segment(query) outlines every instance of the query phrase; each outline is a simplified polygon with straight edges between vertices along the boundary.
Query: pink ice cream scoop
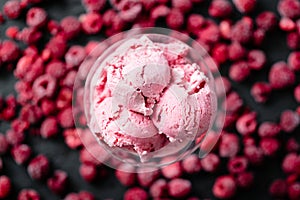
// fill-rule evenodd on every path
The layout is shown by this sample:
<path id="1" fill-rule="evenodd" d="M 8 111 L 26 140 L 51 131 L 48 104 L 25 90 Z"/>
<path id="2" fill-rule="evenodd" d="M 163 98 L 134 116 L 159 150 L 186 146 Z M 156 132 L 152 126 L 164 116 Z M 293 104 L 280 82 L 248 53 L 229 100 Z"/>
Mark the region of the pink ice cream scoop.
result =
<path id="1" fill-rule="evenodd" d="M 93 91 L 91 111 L 92 115 L 89 126 L 98 138 L 110 147 L 117 148 L 123 148 L 136 153 L 141 157 L 149 155 L 154 155 L 156 151 L 161 153 L 169 145 L 179 143 L 186 144 L 207 131 L 210 126 L 211 119 L 214 113 L 214 103 L 208 83 L 208 79 L 196 63 L 191 63 L 189 59 L 185 58 L 188 53 L 188 46 L 178 42 L 174 42 L 167 44 L 152 42 L 147 36 L 143 36 L 137 39 L 131 39 L 120 45 L 114 53 L 106 58 L 101 72 L 96 72 L 93 79 Z M 171 149 L 182 148 L 182 145 L 173 145 Z"/>

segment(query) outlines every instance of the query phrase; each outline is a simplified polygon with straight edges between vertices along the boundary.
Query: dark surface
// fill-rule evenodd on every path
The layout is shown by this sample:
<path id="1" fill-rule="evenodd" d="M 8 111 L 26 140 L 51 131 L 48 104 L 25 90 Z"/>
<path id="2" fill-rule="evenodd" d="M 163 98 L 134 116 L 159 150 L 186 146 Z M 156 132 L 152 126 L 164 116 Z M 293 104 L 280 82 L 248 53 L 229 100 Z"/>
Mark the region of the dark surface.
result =
<path id="1" fill-rule="evenodd" d="M 80 176 L 78 171 L 80 163 L 78 151 L 70 150 L 64 143 L 62 138 L 45 140 L 38 137 L 27 137 L 26 140 L 33 148 L 34 155 L 41 153 L 45 154 L 50 160 L 53 169 L 61 169 L 67 171 L 69 175 L 70 183 L 69 192 L 77 192 L 81 190 L 87 190 L 93 193 L 97 199 L 111 198 L 116 200 L 121 199 L 126 188 L 117 181 L 113 175 L 113 170 L 108 169 L 109 174 L 106 178 L 100 179 L 91 184 L 86 183 Z M 263 70 L 252 74 L 248 81 L 242 84 L 233 83 L 233 87 L 241 96 L 249 107 L 257 112 L 259 122 L 266 120 L 274 121 L 278 121 L 281 112 L 285 109 L 295 109 L 298 105 L 293 98 L 293 93 L 292 89 L 277 92 L 273 92 L 271 100 L 266 104 L 262 105 L 256 104 L 250 95 L 249 90 L 254 81 L 258 81 L 267 80 L 268 70 L 272 63 L 281 60 L 286 60 L 289 52 L 286 46 L 285 39 L 286 35 L 277 29 L 271 34 L 269 34 L 263 46 L 263 50 L 267 53 L 268 63 L 267 67 Z M 255 173 L 255 184 L 250 190 L 244 191 L 240 190 L 235 199 L 249 199 L 266 200 L 271 199 L 268 194 L 268 186 L 275 177 L 284 177 L 279 167 L 281 166 L 279 158 L 269 158 L 262 167 L 253 169 Z M 41 195 L 42 199 L 53 200 L 61 198 L 51 193 L 44 182 L 32 181 L 26 171 L 25 167 L 16 165 L 10 156 L 7 155 L 3 157 L 4 163 L 4 169 L 2 173 L 11 177 L 14 191 L 10 199 L 15 199 L 18 191 L 23 188 L 35 188 Z M 59 20 L 65 16 L 71 15 L 78 16 L 85 12 L 81 4 L 80 0 L 50 0 L 46 3 L 41 4 L 48 12 L 50 18 Z M 227 173 L 224 169 L 216 174 L 201 173 L 189 177 L 193 184 L 193 195 L 203 198 L 213 198 L 211 191 L 212 185 L 217 175 Z M 11 72 L 0 71 L 0 94 L 5 96 L 10 93 L 14 93 L 14 78 Z M 0 38 L 4 40 L 6 28 L 11 25 L 25 26 L 24 17 L 22 17 L 18 20 L 11 20 L 0 26 Z M 258 12 L 264 10 L 269 10 L 276 11 L 277 0 L 259 0 Z M 89 39 L 101 39 L 102 35 L 90 37 L 80 38 L 74 43 L 84 45 Z M 207 3 L 206 6 L 195 8 L 195 11 L 207 16 Z M 4 132 L 8 128 L 8 124 L 0 121 L 0 131 Z M 223 75 L 227 75 L 228 67 L 229 66 L 225 65 L 220 68 Z M 5 1 L 0 0 L 0 9 Z M 299 84 L 299 73 L 297 79 Z M 235 16 L 239 17 L 238 12 Z M 294 133 L 299 132 L 299 129 Z"/>

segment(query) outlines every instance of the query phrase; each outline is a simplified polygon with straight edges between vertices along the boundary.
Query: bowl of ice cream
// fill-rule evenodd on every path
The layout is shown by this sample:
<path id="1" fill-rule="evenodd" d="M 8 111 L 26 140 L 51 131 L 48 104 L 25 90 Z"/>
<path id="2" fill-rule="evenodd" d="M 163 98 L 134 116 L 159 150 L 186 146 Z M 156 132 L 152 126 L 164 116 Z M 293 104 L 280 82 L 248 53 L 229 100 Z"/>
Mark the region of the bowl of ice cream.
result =
<path id="1" fill-rule="evenodd" d="M 91 151 L 95 158 L 100 157 L 100 161 L 114 168 L 118 168 L 119 164 L 129 164 L 132 169 L 141 168 L 154 169 L 178 161 L 195 151 L 200 149 L 200 156 L 204 156 L 216 142 L 221 128 L 220 121 L 217 127 L 215 121 L 218 110 L 218 101 L 223 98 L 216 95 L 216 87 L 214 80 L 219 74 L 209 56 L 203 48 L 185 35 L 178 33 L 174 34 L 166 29 L 155 28 L 153 29 L 140 29 L 113 36 L 99 45 L 91 54 L 80 68 L 76 79 L 74 97 L 79 98 L 78 92 L 83 90 L 82 101 L 75 100 L 73 105 L 78 115 L 78 106 L 77 102 L 81 102 L 82 110 L 85 115 L 89 132 L 79 131 L 86 148 Z M 86 136 L 82 133 L 91 135 L 96 142 L 85 143 Z M 201 147 L 208 136 L 211 140 Z M 102 151 L 94 151 L 97 144 Z M 106 152 L 104 161 L 100 152 Z"/>

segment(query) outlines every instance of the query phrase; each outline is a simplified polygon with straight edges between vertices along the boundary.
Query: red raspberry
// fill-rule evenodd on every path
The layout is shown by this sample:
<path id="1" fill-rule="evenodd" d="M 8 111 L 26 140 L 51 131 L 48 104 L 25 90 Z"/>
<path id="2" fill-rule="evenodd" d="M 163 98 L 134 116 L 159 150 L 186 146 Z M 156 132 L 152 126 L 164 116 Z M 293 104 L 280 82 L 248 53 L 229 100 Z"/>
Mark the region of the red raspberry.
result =
<path id="1" fill-rule="evenodd" d="M 202 42 L 210 44 L 211 43 L 215 43 L 219 41 L 220 37 L 220 32 L 218 26 L 213 23 L 209 24 L 209 25 L 202 29 L 198 32 L 198 36 Z"/>
<path id="2" fill-rule="evenodd" d="M 190 174 L 197 173 L 201 170 L 202 166 L 201 168 L 201 162 L 199 158 L 196 154 L 191 154 L 193 155 L 190 155 L 182 161 L 182 167 L 185 172 Z"/>
<path id="3" fill-rule="evenodd" d="M 280 0 L 277 6 L 278 11 L 280 14 L 282 16 L 290 18 L 296 18 L 300 16 L 300 2 L 297 0 Z"/>
<path id="4" fill-rule="evenodd" d="M 156 4 L 158 2 L 155 0 L 141 0 L 141 2 L 145 10 L 150 11 L 151 11 Z"/>
<path id="5" fill-rule="evenodd" d="M 186 196 L 190 193 L 191 189 L 192 186 L 190 181 L 188 180 L 183 179 L 179 178 L 174 178 L 176 179 L 172 179 L 168 184 L 168 187 L 169 195 L 176 198 L 182 198 Z"/>
<path id="6" fill-rule="evenodd" d="M 296 86 L 294 90 L 294 97 L 297 102 L 300 103 L 300 84 Z"/>
<path id="7" fill-rule="evenodd" d="M 133 166 L 132 168 L 131 166 L 126 164 L 122 164 L 115 172 L 115 175 L 116 177 L 122 185 L 127 186 L 131 186 L 135 184 L 136 180 L 136 174 L 132 172 L 134 172 Z"/>
<path id="8" fill-rule="evenodd" d="M 176 162 L 174 163 L 169 165 L 162 168 L 161 170 L 162 174 L 165 178 L 172 179 L 181 177 L 181 176 L 183 172 L 182 168 L 180 164 L 180 162 Z"/>
<path id="9" fill-rule="evenodd" d="M 8 130 L 7 130 L 6 134 L 6 138 L 8 143 L 13 146 L 20 144 L 24 141 L 25 137 L 23 132 L 15 132 L 14 130 L 10 129 Z"/>
<path id="10" fill-rule="evenodd" d="M 15 0 L 9 0 L 11 1 L 6 1 L 6 2 L 3 6 L 3 13 L 10 19 L 14 19 L 18 18 L 21 14 L 22 9 L 19 1 Z"/>
<path id="11" fill-rule="evenodd" d="M 97 170 L 95 165 L 91 164 L 81 164 L 80 168 L 79 170 L 80 174 L 84 180 L 88 182 L 92 182 L 95 178 L 97 174 Z"/>
<path id="12" fill-rule="evenodd" d="M 282 130 L 286 132 L 290 132 L 294 131 L 297 126 L 298 126 L 300 122 L 300 118 L 298 114 L 295 112 L 291 110 L 286 110 L 282 112 L 280 118 L 280 125 Z"/>
<path id="13" fill-rule="evenodd" d="M 64 200 L 80 200 L 79 195 L 75 193 L 69 193 L 69 194 L 65 196 Z"/>
<path id="14" fill-rule="evenodd" d="M 102 163 L 98 161 L 100 160 L 98 160 L 85 148 L 83 148 L 80 152 L 80 161 L 81 163 L 90 164 L 99 165 Z"/>
<path id="15" fill-rule="evenodd" d="M 246 146 L 254 146 L 256 143 L 253 137 L 249 136 L 245 136 L 247 137 L 243 137 L 243 145 Z"/>
<path id="16" fill-rule="evenodd" d="M 260 47 L 264 41 L 266 37 L 266 32 L 262 29 L 258 29 L 254 31 L 253 34 L 253 43 L 256 47 Z"/>
<path id="17" fill-rule="evenodd" d="M 50 19 L 47 24 L 47 29 L 51 35 L 57 35 L 61 29 L 60 25 L 57 21 Z"/>
<path id="18" fill-rule="evenodd" d="M 20 55 L 20 51 L 16 43 L 12 41 L 9 40 L 5 40 L 1 43 L 0 48 L 0 61 L 7 62 L 12 62 L 16 60 L 19 56 Z"/>
<path id="19" fill-rule="evenodd" d="M 214 172 L 218 169 L 220 165 L 220 160 L 219 158 L 216 154 L 211 153 L 207 154 L 202 160 L 201 158 L 201 165 L 204 171 L 209 172 Z"/>
<path id="20" fill-rule="evenodd" d="M 64 87 L 63 86 L 59 92 L 58 96 L 56 100 L 56 106 L 58 109 L 62 109 L 67 107 L 70 106 L 71 106 L 72 102 L 72 97 L 73 91 L 71 89 Z"/>
<path id="21" fill-rule="evenodd" d="M 11 152 L 12 156 L 16 163 L 20 165 L 25 163 L 26 162 L 27 162 L 30 157 L 32 152 L 30 147 L 29 146 L 25 144 L 21 144 L 21 145 L 16 146 L 12 148 Z"/>
<path id="22" fill-rule="evenodd" d="M 75 45 L 71 47 L 70 48 L 65 55 L 65 60 L 68 68 L 78 67 L 82 62 L 85 58 L 86 57 L 86 53 L 85 49 L 81 46 L 77 45 Z"/>
<path id="23" fill-rule="evenodd" d="M 166 22 L 168 27 L 172 29 L 179 29 L 184 23 L 184 18 L 183 14 L 180 10 L 176 9 L 171 9 L 169 13 L 166 18 Z"/>
<path id="24" fill-rule="evenodd" d="M 185 13 L 189 12 L 192 8 L 193 5 L 192 4 L 191 0 L 173 0 L 171 1 L 172 3 L 172 7 L 178 9 L 180 12 Z"/>
<path id="25" fill-rule="evenodd" d="M 257 165 L 262 163 L 264 156 L 263 158 L 263 153 L 262 149 L 254 146 L 246 146 L 244 149 L 244 154 L 248 159 L 251 164 Z"/>
<path id="26" fill-rule="evenodd" d="M 225 39 L 229 39 L 231 38 L 231 34 L 232 22 L 229 20 L 224 20 L 219 23 L 219 28 L 221 37 Z"/>
<path id="27" fill-rule="evenodd" d="M 285 62 L 281 61 L 276 63 L 274 63 L 269 72 L 269 81 L 273 89 L 283 89 L 290 86 L 294 84 L 296 78 L 294 72 L 289 68 Z"/>
<path id="28" fill-rule="evenodd" d="M 239 43 L 238 42 L 235 42 L 231 43 L 228 47 L 228 58 L 232 61 L 236 61 L 242 59 L 246 56 L 246 51 L 244 47 Z"/>
<path id="29" fill-rule="evenodd" d="M 238 157 L 234 157 L 229 160 L 227 167 L 229 172 L 235 174 L 239 174 L 246 171 L 246 170 L 248 166 L 248 160 L 244 157 L 240 156 Z"/>
<path id="30" fill-rule="evenodd" d="M 234 196 L 236 192 L 236 184 L 234 180 L 231 176 L 227 175 L 225 175 L 217 178 L 214 184 L 212 189 L 214 196 L 218 197 L 216 198 L 225 199 L 230 198 Z"/>
<path id="31" fill-rule="evenodd" d="M 298 182 L 297 182 L 293 184 L 288 187 L 288 195 L 291 200 L 295 200 L 300 199 L 300 183 Z"/>
<path id="32" fill-rule="evenodd" d="M 48 174 L 50 168 L 48 159 L 43 155 L 39 155 L 37 156 L 31 160 L 27 168 L 27 170 L 29 174 L 33 179 L 40 180 L 46 178 L 46 177 Z"/>
<path id="33" fill-rule="evenodd" d="M 261 123 L 259 127 L 258 128 L 258 135 L 261 137 L 273 137 L 278 135 L 281 130 L 280 126 L 277 124 L 273 122 L 269 122 L 267 121 L 262 123 Z"/>
<path id="34" fill-rule="evenodd" d="M 289 152 L 296 152 L 300 150 L 300 145 L 296 140 L 295 138 L 290 138 L 286 143 L 286 150 Z"/>
<path id="35" fill-rule="evenodd" d="M 161 179 L 156 180 L 152 185 L 151 185 L 149 190 L 150 194 L 153 198 L 157 198 L 166 196 L 168 193 L 168 185 L 166 181 L 167 180 Z"/>
<path id="36" fill-rule="evenodd" d="M 263 103 L 267 101 L 272 91 L 272 88 L 269 83 L 261 82 L 256 82 L 252 87 L 250 92 L 255 101 L 259 103 Z"/>
<path id="37" fill-rule="evenodd" d="M 11 26 L 7 28 L 5 33 L 8 38 L 15 39 L 19 31 L 19 28 L 16 26 Z"/>
<path id="38" fill-rule="evenodd" d="M 243 173 L 239 173 L 236 178 L 236 183 L 238 187 L 243 188 L 248 188 L 253 184 L 254 178 L 253 173 L 249 172 L 241 172 Z"/>
<path id="39" fill-rule="evenodd" d="M 295 71 L 300 71 L 300 51 L 294 51 L 296 52 L 291 52 L 288 57 L 288 66 Z"/>
<path id="40" fill-rule="evenodd" d="M 248 62 L 243 61 L 239 61 L 233 64 L 232 64 L 229 70 L 229 77 L 233 80 L 237 82 L 241 82 L 245 80 L 250 74 L 251 70 L 247 63 Z"/>
<path id="41" fill-rule="evenodd" d="M 204 26 L 205 22 L 205 20 L 203 16 L 199 14 L 192 14 L 188 16 L 187 23 L 187 30 L 192 33 L 197 33 L 202 26 Z"/>
<path id="42" fill-rule="evenodd" d="M 45 49 L 49 50 L 51 53 L 51 57 L 54 58 L 59 58 L 63 57 L 67 48 L 67 46 L 66 42 L 64 38 L 60 36 L 54 36 L 56 37 L 52 37 L 46 45 L 46 47 Z M 64 27 L 68 27 L 66 24 Z M 69 26 L 73 26 L 72 24 Z"/>
<path id="43" fill-rule="evenodd" d="M 229 133 L 223 133 L 221 137 L 221 139 L 219 149 L 219 153 L 220 157 L 231 157 L 235 156 L 238 152 L 240 148 L 239 141 L 239 137 L 238 139 L 237 135 Z"/>
<path id="44" fill-rule="evenodd" d="M 241 20 L 237 21 L 235 25 L 232 28 L 231 35 L 231 39 L 232 41 L 236 41 L 243 44 L 248 43 L 250 42 L 253 36 L 253 20 L 249 17 L 243 17 Z"/>
<path id="45" fill-rule="evenodd" d="M 287 186 L 285 181 L 280 179 L 278 179 L 273 181 L 269 188 L 269 192 L 271 196 L 278 198 L 284 198 L 287 192 Z"/>
<path id="46" fill-rule="evenodd" d="M 47 180 L 47 185 L 50 190 L 56 194 L 63 194 L 63 193 L 65 190 L 67 185 L 67 181 L 68 177 L 67 173 L 61 170 L 56 170 L 53 176 Z"/>
<path id="47" fill-rule="evenodd" d="M 40 196 L 37 191 L 36 191 L 32 189 L 23 189 L 19 192 L 18 196 L 18 200 L 40 200 Z"/>
<path id="48" fill-rule="evenodd" d="M 9 148 L 9 144 L 4 134 L 1 133 L 0 136 L 0 155 L 5 154 Z"/>
<path id="49" fill-rule="evenodd" d="M 64 18 L 63 18 L 60 23 L 60 27 L 61 27 L 65 37 L 68 39 L 72 39 L 77 36 L 80 32 L 81 30 L 81 26 L 80 21 L 76 18 L 72 16 L 68 16 Z"/>
<path id="50" fill-rule="evenodd" d="M 280 144 L 278 140 L 274 138 L 262 138 L 260 141 L 260 146 L 264 154 L 264 155 L 269 156 L 274 156 L 278 151 L 280 147 Z"/>
<path id="51" fill-rule="evenodd" d="M 216 44 L 212 50 L 212 56 L 216 63 L 221 64 L 227 61 L 228 55 L 228 49 L 226 44 L 220 43 L 218 44 Z"/>
<path id="52" fill-rule="evenodd" d="M 150 17 L 151 19 L 156 20 L 160 18 L 165 17 L 169 14 L 170 10 L 170 8 L 165 5 L 159 5 L 157 6 L 151 10 Z"/>
<path id="53" fill-rule="evenodd" d="M 62 62 L 58 60 L 53 60 L 49 62 L 46 67 L 46 73 L 57 79 L 62 77 L 64 76 L 66 71 L 66 67 L 65 63 Z"/>
<path id="54" fill-rule="evenodd" d="M 69 71 L 63 80 L 61 80 L 61 86 L 64 86 L 69 88 L 73 88 L 74 83 L 76 78 L 77 72 L 78 71 L 71 70 L 73 71 Z"/>
<path id="55" fill-rule="evenodd" d="M 101 30 L 103 23 L 102 19 L 100 15 L 101 14 L 93 13 L 89 13 L 81 15 L 79 20 L 81 23 L 82 28 L 85 33 L 88 34 L 94 34 L 99 33 L 100 29 Z"/>
<path id="56" fill-rule="evenodd" d="M 232 12 L 232 7 L 228 0 L 213 0 L 210 5 L 208 11 L 210 16 L 218 18 L 218 17 L 223 18 L 228 17 Z"/>
<path id="57" fill-rule="evenodd" d="M 261 13 L 256 17 L 256 23 L 258 27 L 259 28 L 264 30 L 267 31 L 273 30 L 276 27 L 277 23 L 277 19 L 276 15 L 272 12 L 268 11 L 265 11 Z"/>
<path id="58" fill-rule="evenodd" d="M 67 129 L 63 131 L 63 134 L 65 142 L 69 148 L 74 149 L 75 149 L 81 146 L 82 144 L 81 140 L 79 136 L 78 131 L 82 131 L 79 129 Z"/>
<path id="59" fill-rule="evenodd" d="M 11 182 L 9 178 L 10 177 L 8 177 L 4 175 L 3 175 L 1 176 L 0 177 L 0 198 L 3 199 L 7 197 L 8 197 L 8 196 L 11 191 Z"/>
<path id="60" fill-rule="evenodd" d="M 290 49 L 294 50 L 300 48 L 300 38 L 299 34 L 295 31 L 293 32 L 288 33 L 287 38 L 287 44 Z"/>
<path id="61" fill-rule="evenodd" d="M 241 116 L 236 123 L 236 128 L 238 132 L 242 135 L 249 135 L 255 132 L 257 125 L 256 117 L 256 113 L 254 112 L 249 112 L 251 113 L 247 113 Z"/>
<path id="62" fill-rule="evenodd" d="M 55 117 L 49 117 L 47 118 L 42 122 L 41 126 L 40 133 L 43 138 L 49 138 L 54 136 L 58 134 L 58 125 L 57 121 Z"/>
<path id="63" fill-rule="evenodd" d="M 291 19 L 286 17 L 284 17 L 280 19 L 279 26 L 281 30 L 289 32 L 295 30 L 296 26 L 295 22 Z"/>
<path id="64" fill-rule="evenodd" d="M 62 126 L 60 127 L 66 128 L 70 128 L 74 126 L 74 122 L 72 108 L 70 107 L 65 108 L 64 110 L 60 111 L 57 117 L 58 119 L 58 123 Z"/>
<path id="65" fill-rule="evenodd" d="M 27 130 L 28 130 L 29 126 L 30 125 L 28 121 L 24 121 L 24 120 L 18 118 L 18 119 L 13 120 L 11 123 L 11 127 L 13 131 L 18 132 L 23 132 Z"/>
<path id="66" fill-rule="evenodd" d="M 119 12 L 119 16 L 125 21 L 128 22 L 132 22 L 136 20 L 140 15 L 142 10 L 142 4 L 138 3 L 136 3 L 131 6 L 126 7 L 126 4 L 125 7 Z"/>
<path id="67" fill-rule="evenodd" d="M 43 61 L 41 58 L 31 55 L 26 55 L 22 57 L 18 61 L 16 69 L 14 72 L 14 74 L 17 78 L 22 79 L 27 82 L 31 82 L 35 80 L 41 75 L 43 74 L 44 68 Z"/>
<path id="68" fill-rule="evenodd" d="M 85 191 L 81 191 L 78 193 L 80 200 L 95 200 L 94 195 L 89 192 Z"/>
<path id="69" fill-rule="evenodd" d="M 89 55 L 100 43 L 97 41 L 89 41 L 85 47 L 84 46 L 86 54 Z"/>
<path id="70" fill-rule="evenodd" d="M 45 98 L 41 100 L 41 108 L 44 115 L 45 116 L 51 115 L 52 114 L 56 112 L 56 107 L 54 102 L 46 98 Z"/>
<path id="71" fill-rule="evenodd" d="M 106 1 L 107 0 L 82 0 L 82 2 L 87 12 L 97 12 L 103 9 L 105 5 Z"/>
<path id="72" fill-rule="evenodd" d="M 134 187 L 129 189 L 125 192 L 124 196 L 124 200 L 146 200 L 148 199 L 148 195 L 146 191 L 138 187 Z"/>
<path id="73" fill-rule="evenodd" d="M 26 44 L 31 45 L 31 44 L 35 44 L 41 39 L 42 35 L 42 33 L 35 28 L 33 27 L 25 27 L 19 32 L 18 33 L 16 37 L 17 40 L 21 41 Z"/>
<path id="74" fill-rule="evenodd" d="M 148 172 L 144 172 L 143 168 L 142 170 L 139 170 L 137 174 L 137 179 L 139 183 L 139 185 L 144 187 L 148 187 L 159 177 L 160 173 L 158 170 Z"/>
<path id="75" fill-rule="evenodd" d="M 297 169 L 296 170 L 297 163 L 299 159 L 299 158 L 296 153 L 291 153 L 287 154 L 284 158 L 282 162 L 282 170 L 286 173 L 288 174 L 295 173 Z"/>
<path id="76" fill-rule="evenodd" d="M 231 92 L 226 96 L 226 100 L 223 104 L 223 106 L 222 104 L 223 109 L 227 111 L 227 114 L 231 113 L 235 113 L 239 111 L 242 107 L 243 105 L 243 101 L 240 97 L 239 94 L 233 91 Z"/>
<path id="77" fill-rule="evenodd" d="M 249 51 L 248 55 L 248 59 L 247 61 L 250 68 L 256 70 L 261 70 L 264 66 L 265 65 L 267 60 L 266 61 L 266 56 L 264 52 L 260 50 L 252 50 L 250 51 Z"/>
<path id="78" fill-rule="evenodd" d="M 53 77 L 47 74 L 46 74 L 37 78 L 34 82 L 32 87 L 34 95 L 34 98 L 37 100 L 39 100 L 45 97 L 49 97 L 50 98 L 54 95 L 56 88 L 56 79 Z"/>
<path id="79" fill-rule="evenodd" d="M 26 16 L 26 22 L 28 26 L 36 27 L 40 27 L 46 24 L 47 16 L 47 14 L 45 10 L 41 8 L 33 7 L 29 9 Z"/>
<path id="80" fill-rule="evenodd" d="M 255 8 L 256 4 L 256 0 L 233 0 L 234 5 L 235 5 L 239 12 L 240 11 L 242 13 L 247 13 L 252 12 Z"/>

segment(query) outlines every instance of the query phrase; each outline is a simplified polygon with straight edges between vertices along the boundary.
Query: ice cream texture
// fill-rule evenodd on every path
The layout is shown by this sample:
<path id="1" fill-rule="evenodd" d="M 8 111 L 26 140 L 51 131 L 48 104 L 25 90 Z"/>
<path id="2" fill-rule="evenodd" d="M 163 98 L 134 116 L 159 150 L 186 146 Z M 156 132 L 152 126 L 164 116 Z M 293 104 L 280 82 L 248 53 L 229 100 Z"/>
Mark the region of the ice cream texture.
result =
<path id="1" fill-rule="evenodd" d="M 92 117 L 89 125 L 92 131 L 96 133 L 97 137 L 110 147 L 117 147 L 132 151 L 140 156 L 143 156 L 163 149 L 170 144 L 177 142 L 182 143 L 193 140 L 206 132 L 209 128 L 212 117 L 214 113 L 214 107 L 212 97 L 212 92 L 208 84 L 208 78 L 200 69 L 196 63 L 192 63 L 187 57 L 189 48 L 186 44 L 176 41 L 167 44 L 163 43 L 153 42 L 148 36 L 144 35 L 138 38 L 130 39 L 124 42 L 117 48 L 115 52 L 107 57 L 103 63 L 101 71 L 96 72 L 93 78 L 92 90 L 93 90 L 91 109 Z"/>

